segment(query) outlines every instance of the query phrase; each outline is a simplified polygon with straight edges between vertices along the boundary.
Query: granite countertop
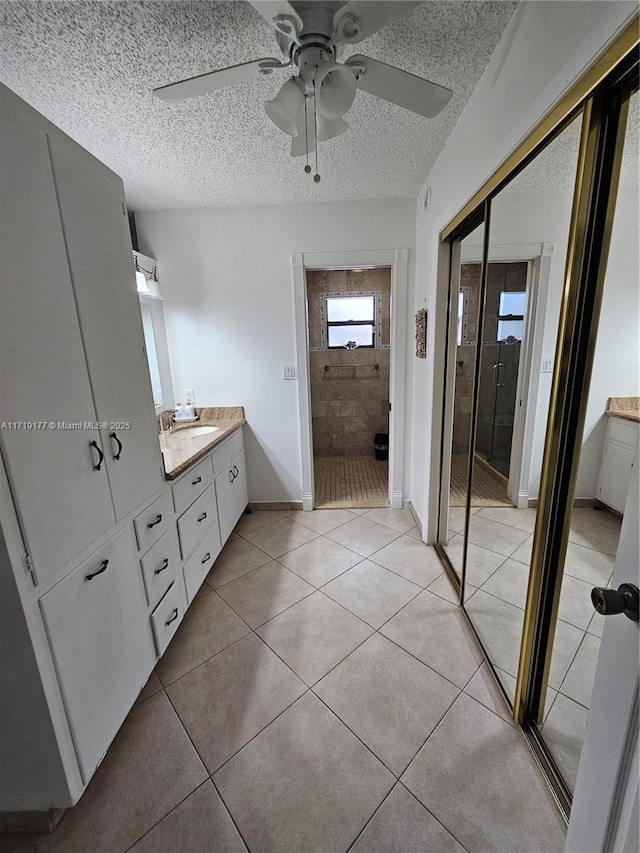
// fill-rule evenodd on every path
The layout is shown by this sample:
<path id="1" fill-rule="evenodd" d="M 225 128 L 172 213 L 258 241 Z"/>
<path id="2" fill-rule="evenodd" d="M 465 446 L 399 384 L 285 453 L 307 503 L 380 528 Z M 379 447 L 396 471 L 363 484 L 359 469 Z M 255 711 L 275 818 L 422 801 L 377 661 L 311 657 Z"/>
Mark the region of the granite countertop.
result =
<path id="1" fill-rule="evenodd" d="M 640 397 L 626 397 L 624 398 L 609 398 L 607 406 L 606 415 L 612 417 L 616 417 L 635 422 L 640 422 Z"/>
<path id="2" fill-rule="evenodd" d="M 174 480 L 200 459 L 242 426 L 245 422 L 243 407 L 219 407 L 217 408 L 195 408 L 198 420 L 188 425 L 173 425 L 171 429 L 165 429 L 159 433 L 159 438 L 167 480 Z M 203 435 L 191 435 L 190 426 L 217 426 L 217 432 Z M 171 414 L 165 412 L 160 416 L 166 425 Z"/>

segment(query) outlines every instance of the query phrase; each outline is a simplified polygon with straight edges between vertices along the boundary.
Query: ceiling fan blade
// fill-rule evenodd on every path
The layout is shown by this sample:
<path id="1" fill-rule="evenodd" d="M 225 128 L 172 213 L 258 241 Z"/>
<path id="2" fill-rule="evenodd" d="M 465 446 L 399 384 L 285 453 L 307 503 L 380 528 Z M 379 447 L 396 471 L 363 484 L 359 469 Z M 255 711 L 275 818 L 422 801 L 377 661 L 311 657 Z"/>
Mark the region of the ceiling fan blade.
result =
<path id="1" fill-rule="evenodd" d="M 194 97 L 232 85 L 257 78 L 260 74 L 259 67 L 267 63 L 267 67 L 273 68 L 288 67 L 281 64 L 279 60 L 270 58 L 264 58 L 253 61 L 210 72 L 178 82 L 154 89 L 153 93 L 160 99 L 170 103 Z"/>
<path id="2" fill-rule="evenodd" d="M 286 28 L 284 29 L 273 20 L 276 18 L 289 18 L 293 20 L 298 31 L 302 28 L 302 20 L 293 7 L 287 0 L 249 0 L 250 5 L 273 27 L 280 32 L 286 32 Z"/>
<path id="3" fill-rule="evenodd" d="M 412 11 L 418 6 L 422 4 L 421 0 L 350 0 L 337 11 L 334 20 L 334 29 L 338 41 L 352 43 L 357 43 L 365 39 L 381 28 Z M 351 16 L 356 19 L 357 24 L 353 23 Z"/>
<path id="4" fill-rule="evenodd" d="M 434 117 L 446 106 L 453 94 L 451 90 L 402 70 L 362 55 L 354 55 L 345 62 L 356 72 L 358 88 L 428 118 Z"/>

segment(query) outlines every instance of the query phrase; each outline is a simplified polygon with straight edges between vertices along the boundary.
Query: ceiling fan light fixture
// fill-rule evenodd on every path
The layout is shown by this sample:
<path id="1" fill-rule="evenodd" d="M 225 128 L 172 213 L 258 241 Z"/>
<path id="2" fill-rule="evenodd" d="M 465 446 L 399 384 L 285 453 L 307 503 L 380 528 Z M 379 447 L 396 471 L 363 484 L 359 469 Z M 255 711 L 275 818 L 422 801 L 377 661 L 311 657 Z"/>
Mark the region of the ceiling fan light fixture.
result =
<path id="1" fill-rule="evenodd" d="M 342 117 L 351 107 L 355 98 L 357 87 L 356 79 L 353 72 L 348 66 L 332 62 L 325 62 L 318 66 L 315 77 L 315 87 L 318 112 L 328 119 L 336 119 Z"/>
<path id="2" fill-rule="evenodd" d="M 326 118 L 323 114 L 318 111 L 317 116 L 317 136 L 318 142 L 323 142 L 333 138 L 347 131 L 350 126 L 345 120 L 339 117 L 332 119 Z"/>
<path id="3" fill-rule="evenodd" d="M 304 110 L 305 98 L 301 83 L 298 78 L 287 80 L 273 99 L 265 102 L 264 107 L 267 115 L 278 128 L 294 138 L 298 133 L 299 122 L 301 114 Z"/>

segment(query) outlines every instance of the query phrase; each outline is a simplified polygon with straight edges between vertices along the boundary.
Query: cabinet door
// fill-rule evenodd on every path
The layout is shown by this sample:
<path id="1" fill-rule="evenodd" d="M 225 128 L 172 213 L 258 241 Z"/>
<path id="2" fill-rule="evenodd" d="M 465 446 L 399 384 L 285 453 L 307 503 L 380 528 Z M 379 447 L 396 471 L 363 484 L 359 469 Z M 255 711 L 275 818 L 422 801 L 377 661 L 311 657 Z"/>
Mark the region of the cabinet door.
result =
<path id="1" fill-rule="evenodd" d="M 235 456 L 232 464 L 235 477 L 233 484 L 236 513 L 236 521 L 240 518 L 248 503 L 248 495 L 244 450 Z"/>
<path id="2" fill-rule="evenodd" d="M 118 520 L 141 504 L 162 486 L 162 468 L 154 406 L 145 354 L 139 303 L 136 290 L 128 222 L 120 180 L 99 170 L 89 160 L 54 140 L 51 145 L 53 167 L 69 262 L 98 420 L 109 425 L 102 433 L 108 473 L 116 516 Z"/>
<path id="3" fill-rule="evenodd" d="M 57 204 L 46 133 L 0 86 L 0 366 L 0 420 L 6 424 L 0 432 L 0 442 L 27 549 L 31 557 L 37 583 L 54 573 L 113 525 L 114 515 L 105 468 L 93 470 L 98 458 L 89 442 L 100 442 L 100 435 L 83 427 L 96 419 Z M 40 421 L 43 428 L 27 428 L 23 425 Z M 68 429 L 60 428 L 65 424 L 76 427 Z"/>
<path id="4" fill-rule="evenodd" d="M 635 453 L 635 449 L 612 443 L 607 443 L 601 474 L 600 487 L 598 493 L 599 500 L 621 513 L 624 512 Z"/>
<path id="5" fill-rule="evenodd" d="M 40 603 L 84 780 L 88 781 L 117 732 L 152 670 L 155 660 L 140 569 L 134 554 L 131 530 L 127 527 L 42 597 Z"/>
<path id="6" fill-rule="evenodd" d="M 233 474 L 231 468 L 231 462 L 228 467 L 222 470 L 215 478 L 215 486 L 221 543 L 225 544 L 236 523 L 237 519 L 235 501 L 235 496 L 233 482 Z"/>

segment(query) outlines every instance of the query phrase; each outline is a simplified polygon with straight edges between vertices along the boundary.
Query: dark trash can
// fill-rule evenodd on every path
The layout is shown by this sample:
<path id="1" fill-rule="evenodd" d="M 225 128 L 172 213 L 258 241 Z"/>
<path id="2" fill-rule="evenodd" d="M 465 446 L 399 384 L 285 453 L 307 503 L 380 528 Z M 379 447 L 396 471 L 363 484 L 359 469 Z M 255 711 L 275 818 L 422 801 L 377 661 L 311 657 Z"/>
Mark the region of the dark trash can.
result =
<path id="1" fill-rule="evenodd" d="M 376 433 L 374 439 L 375 460 L 383 461 L 388 460 L 389 444 L 389 435 L 385 433 Z"/>

